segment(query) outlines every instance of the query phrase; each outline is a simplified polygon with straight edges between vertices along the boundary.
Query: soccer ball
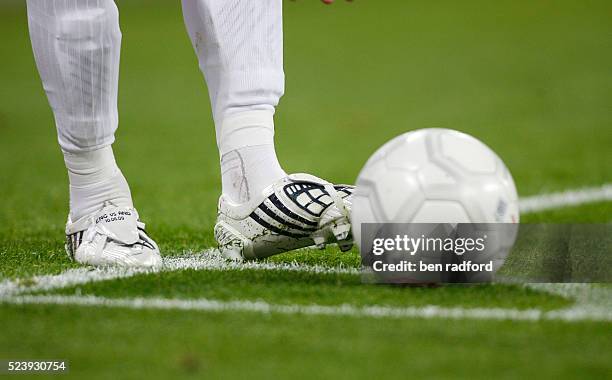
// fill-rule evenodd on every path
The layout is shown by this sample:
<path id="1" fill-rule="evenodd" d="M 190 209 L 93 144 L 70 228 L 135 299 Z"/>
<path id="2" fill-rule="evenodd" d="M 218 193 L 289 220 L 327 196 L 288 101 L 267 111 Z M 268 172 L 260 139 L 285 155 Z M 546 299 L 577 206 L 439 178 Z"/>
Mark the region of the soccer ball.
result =
<path id="1" fill-rule="evenodd" d="M 483 143 L 470 135 L 450 129 L 423 129 L 403 134 L 386 143 L 372 155 L 359 174 L 353 199 L 353 223 L 373 222 L 386 223 L 517 223 L 519 219 L 518 198 L 513 178 L 501 159 Z"/>
<path id="2" fill-rule="evenodd" d="M 353 197 L 352 222 L 355 240 L 361 250 L 361 224 L 369 223 L 519 223 L 519 213 L 517 192 L 511 174 L 500 158 L 482 142 L 467 134 L 447 129 L 423 129 L 400 135 L 383 145 L 367 162 L 358 177 Z M 513 243 L 514 238 L 502 244 L 507 252 Z"/>

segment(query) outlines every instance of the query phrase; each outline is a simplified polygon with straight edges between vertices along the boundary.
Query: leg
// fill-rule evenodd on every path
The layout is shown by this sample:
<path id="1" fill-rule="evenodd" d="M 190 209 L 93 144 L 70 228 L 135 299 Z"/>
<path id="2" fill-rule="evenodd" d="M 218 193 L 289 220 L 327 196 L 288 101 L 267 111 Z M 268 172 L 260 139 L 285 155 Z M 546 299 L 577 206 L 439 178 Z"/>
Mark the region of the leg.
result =
<path id="1" fill-rule="evenodd" d="M 78 153 L 88 151 L 93 151 L 112 144 L 117 126 L 117 97 L 119 58 L 121 39 L 118 18 L 118 10 L 112 0 L 87 1 L 28 0 L 27 5 L 30 34 L 37 66 L 55 118 L 60 146 L 64 152 Z"/>
<path id="2" fill-rule="evenodd" d="M 235 202 L 246 202 L 265 187 L 286 175 L 279 165 L 273 145 L 274 126 L 273 115 L 284 88 L 284 79 L 282 55 L 282 0 L 231 0 L 227 1 L 205 0 L 183 0 L 183 12 L 188 32 L 199 60 L 200 67 L 206 78 L 212 107 L 221 162 L 223 193 Z"/>
<path id="3" fill-rule="evenodd" d="M 94 239 L 94 233 L 83 236 L 101 220 L 93 218 L 111 203 L 115 210 L 133 208 L 129 186 L 116 164 L 111 146 L 118 123 L 117 100 L 119 57 L 121 38 L 117 8 L 113 0 L 68 1 L 62 0 L 27 0 L 28 22 L 35 59 L 55 119 L 59 143 L 63 153 L 70 183 L 70 217 L 66 232 L 72 240 L 68 246 L 71 255 L 75 255 L 76 248 L 88 238 Z M 120 219 L 126 223 L 110 223 L 105 226 L 107 234 L 126 244 L 133 244 L 134 237 L 138 238 L 136 218 L 127 218 L 124 213 Z M 117 262 L 100 260 L 86 256 L 84 247 L 77 254 L 77 260 L 91 264 L 112 264 Z M 117 257 L 123 253 L 118 251 L 108 255 Z M 105 244 L 100 236 L 96 243 Z M 156 263 L 155 254 L 149 263 Z M 96 219 L 95 225 L 89 222 Z M 134 210 L 131 216 L 137 215 Z"/>
<path id="4" fill-rule="evenodd" d="M 104 201 L 110 201 L 122 206 L 132 206 L 130 191 L 125 179 L 116 165 L 111 146 L 118 123 L 117 108 L 117 99 L 119 56 L 121 37 L 118 20 L 118 10 L 112 0 L 102 0 L 94 2 L 79 2 L 52 0 L 27 0 L 30 35 L 37 65 L 55 119 L 59 143 L 64 155 L 70 181 L 71 218 L 75 220 L 100 209 Z"/>
<path id="5" fill-rule="evenodd" d="M 183 0 L 183 10 L 187 28 L 207 81 L 212 106 L 221 161 L 223 194 L 220 199 L 215 236 L 224 255 L 233 259 L 259 258 L 315 244 L 321 247 L 329 243 L 338 243 L 343 250 L 349 249 L 352 243 L 349 220 L 350 196 L 353 188 L 349 186 L 336 186 L 310 175 L 287 175 L 281 168 L 275 154 L 273 140 L 274 129 L 273 118 L 274 111 L 283 93 L 284 77 L 282 66 L 282 0 Z"/>

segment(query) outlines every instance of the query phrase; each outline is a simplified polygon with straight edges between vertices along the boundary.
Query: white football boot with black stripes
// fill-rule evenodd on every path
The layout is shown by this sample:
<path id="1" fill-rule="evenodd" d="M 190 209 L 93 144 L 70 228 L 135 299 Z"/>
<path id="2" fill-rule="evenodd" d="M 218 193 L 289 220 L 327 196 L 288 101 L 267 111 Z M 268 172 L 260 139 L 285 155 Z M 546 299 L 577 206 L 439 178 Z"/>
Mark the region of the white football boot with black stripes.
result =
<path id="1" fill-rule="evenodd" d="M 102 209 L 96 213 L 84 217 L 72 223 L 69 217 L 66 227 L 66 250 L 69 256 L 79 263 L 96 266 L 119 266 L 123 267 L 158 268 L 162 267 L 162 262 L 158 246 L 145 232 L 145 226 L 140 220 L 137 212 L 134 208 L 118 207 L 110 203 L 105 203 Z"/>
<path id="2" fill-rule="evenodd" d="M 314 245 L 322 249 L 328 244 L 337 244 L 341 250 L 346 251 L 352 247 L 352 238 L 350 221 L 351 197 L 354 187 L 347 185 L 335 185 L 314 176 L 306 174 L 292 174 L 265 189 L 260 195 L 243 204 L 236 204 L 222 195 L 219 200 L 217 222 L 214 229 L 214 234 L 222 254 L 229 259 L 238 260 L 262 258 L 288 251 Z"/>

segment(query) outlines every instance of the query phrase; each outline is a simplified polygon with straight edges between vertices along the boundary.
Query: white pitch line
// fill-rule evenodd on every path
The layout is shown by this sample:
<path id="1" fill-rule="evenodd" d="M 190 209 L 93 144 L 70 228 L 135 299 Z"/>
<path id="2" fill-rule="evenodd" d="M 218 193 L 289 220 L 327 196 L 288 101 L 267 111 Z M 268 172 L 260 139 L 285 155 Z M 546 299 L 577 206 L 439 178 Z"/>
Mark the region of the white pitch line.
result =
<path id="1" fill-rule="evenodd" d="M 25 295 L 24 292 L 47 291 L 92 282 L 122 278 L 148 272 L 144 270 L 112 268 L 100 268 L 96 269 L 76 268 L 56 276 L 40 276 L 28 286 L 14 282 L 0 283 L 0 303 L 23 304 L 46 304 L 109 307 L 119 307 L 135 309 L 160 309 L 195 310 L 217 312 L 226 311 L 343 316 L 390 318 L 428 318 L 513 320 L 522 321 L 557 320 L 569 322 L 586 321 L 612 321 L 612 290 L 608 288 L 595 288 L 589 284 L 526 284 L 526 286 L 577 301 L 572 307 L 553 311 L 488 308 L 447 308 L 435 306 L 401 308 L 382 306 L 374 306 L 360 307 L 348 305 L 331 306 L 313 305 L 286 305 L 270 304 L 259 301 L 227 301 L 203 299 L 186 300 L 157 298 L 126 298 L 120 299 L 91 296 Z M 293 264 L 260 263 L 256 262 L 242 264 L 223 260 L 217 251 L 211 250 L 206 253 L 187 257 L 174 257 L 166 258 L 166 270 L 196 269 L 219 270 L 238 269 L 306 271 L 314 273 L 360 273 L 356 268 L 334 268 Z"/>
<path id="2" fill-rule="evenodd" d="M 156 298 L 110 298 L 91 296 L 69 296 L 49 295 L 37 296 L 26 295 L 0 299 L 0 302 L 22 305 L 27 304 L 43 304 L 138 309 L 152 309 L 217 312 L 252 312 L 265 314 L 274 313 L 292 315 L 339 316 L 380 318 L 468 319 L 487 320 L 537 321 L 552 320 L 570 322 L 590 321 L 605 322 L 612 322 L 612 315 L 608 310 L 589 309 L 575 307 L 551 311 L 544 311 L 537 309 L 529 309 L 525 310 L 497 308 L 483 308 L 443 307 L 432 305 L 420 307 L 358 306 L 344 304 L 336 306 L 287 304 L 273 304 L 261 301 L 246 301 L 242 300 L 228 301 L 208 299 L 198 299 L 192 300 Z"/>
<path id="3" fill-rule="evenodd" d="M 612 201 L 612 184 L 604 184 L 600 186 L 569 190 L 561 192 L 524 197 L 519 200 L 519 208 L 522 213 L 531 213 L 571 206 L 575 206 L 583 204 L 604 201 Z"/>
<path id="4" fill-rule="evenodd" d="M 96 268 L 75 268 L 56 275 L 47 275 L 35 276 L 27 280 L 6 280 L 0 283 L 0 297 L 30 292 L 46 291 L 94 282 L 125 278 L 140 274 L 173 271 L 190 269 L 195 270 L 269 270 L 320 273 L 347 274 L 360 274 L 360 269 L 348 267 L 328 267 L 316 265 L 307 265 L 296 263 L 281 263 L 250 261 L 240 263 L 224 259 L 216 249 L 210 249 L 201 253 L 184 256 L 168 256 L 163 258 L 163 267 L 159 270 L 152 270 L 133 268 L 106 267 Z"/>

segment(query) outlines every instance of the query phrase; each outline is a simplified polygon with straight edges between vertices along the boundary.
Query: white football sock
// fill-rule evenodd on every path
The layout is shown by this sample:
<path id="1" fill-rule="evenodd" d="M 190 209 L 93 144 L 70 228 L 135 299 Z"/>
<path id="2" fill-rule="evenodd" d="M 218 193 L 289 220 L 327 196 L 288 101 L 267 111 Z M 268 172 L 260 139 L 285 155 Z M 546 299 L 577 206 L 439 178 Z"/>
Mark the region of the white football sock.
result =
<path id="1" fill-rule="evenodd" d="M 271 112 L 265 111 L 250 111 L 230 116 L 224 120 L 219 145 L 221 157 L 222 193 L 236 203 L 243 203 L 248 201 L 253 197 L 261 193 L 264 188 L 286 176 L 277 159 L 273 141 L 274 129 Z"/>
<path id="2" fill-rule="evenodd" d="M 274 147 L 271 143 L 265 145 L 249 146 L 234 150 L 223 155 L 221 159 L 222 183 L 222 190 L 224 195 L 229 197 L 233 202 L 242 203 L 249 201 L 254 196 L 261 193 L 264 188 L 286 176 L 277 159 Z"/>
<path id="3" fill-rule="evenodd" d="M 64 152 L 64 159 L 68 172 L 70 184 L 70 217 L 73 222 L 85 216 L 100 210 L 105 202 L 109 201 L 120 207 L 133 207 L 130 190 L 127 182 L 119 168 L 117 167 L 111 145 L 100 149 L 88 152 L 76 153 Z"/>

